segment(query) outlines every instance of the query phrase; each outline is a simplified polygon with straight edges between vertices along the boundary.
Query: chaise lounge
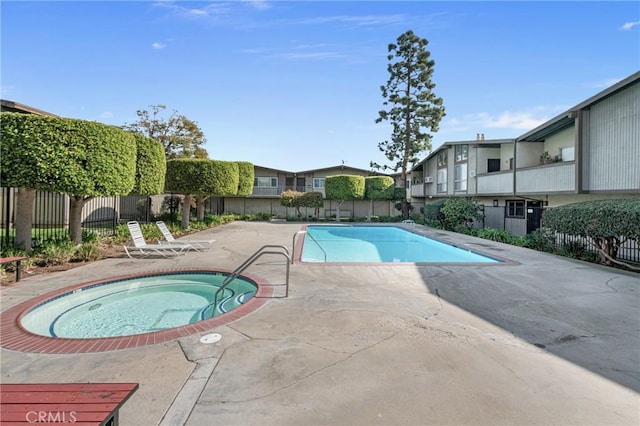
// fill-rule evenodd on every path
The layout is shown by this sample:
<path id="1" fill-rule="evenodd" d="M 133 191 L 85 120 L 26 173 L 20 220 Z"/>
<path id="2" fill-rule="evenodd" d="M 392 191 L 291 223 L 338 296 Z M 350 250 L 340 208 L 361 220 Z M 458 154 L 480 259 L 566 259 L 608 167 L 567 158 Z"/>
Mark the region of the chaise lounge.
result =
<path id="1" fill-rule="evenodd" d="M 166 224 L 162 221 L 157 221 L 156 224 L 165 239 L 167 243 L 175 245 L 180 244 L 191 246 L 191 249 L 199 250 L 205 250 L 211 247 L 216 240 L 214 239 L 205 240 L 185 239 L 176 240 L 168 228 Z"/>
<path id="2" fill-rule="evenodd" d="M 128 257 L 132 258 L 131 251 L 136 250 L 146 256 L 153 254 L 157 254 L 166 257 L 181 254 L 184 250 L 194 249 L 194 247 L 189 244 L 184 243 L 178 244 L 152 244 L 146 243 L 140 226 L 137 221 L 130 221 L 127 224 L 133 243 L 133 247 L 125 245 L 124 248 Z"/>

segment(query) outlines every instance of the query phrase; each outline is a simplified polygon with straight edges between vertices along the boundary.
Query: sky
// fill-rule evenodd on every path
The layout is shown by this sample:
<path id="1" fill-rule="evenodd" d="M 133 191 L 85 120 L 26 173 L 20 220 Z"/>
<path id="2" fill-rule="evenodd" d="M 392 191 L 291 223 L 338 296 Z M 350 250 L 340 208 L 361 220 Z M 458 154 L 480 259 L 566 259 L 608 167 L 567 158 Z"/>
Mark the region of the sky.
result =
<path id="1" fill-rule="evenodd" d="M 539 1 L 535 2 L 513 1 L 269 1 L 46 1 L 40 2 L 3 0 L 0 5 L 1 33 L 0 97 L 18 102 L 62 116 L 90 120 L 119 126 L 136 121 L 136 111 L 158 104 L 167 105 L 167 115 L 174 110 L 199 124 L 207 140 L 205 147 L 212 159 L 249 162 L 266 167 L 294 172 L 340 165 L 370 169 L 370 161 L 393 166 L 377 147 L 392 134 L 389 122 L 375 123 L 384 101 L 379 87 L 387 83 L 388 45 L 409 29 L 429 42 L 427 48 L 435 62 L 433 75 L 434 93 L 443 99 L 446 113 L 432 139 L 433 150 L 448 141 L 474 140 L 479 132 L 487 139 L 515 138 L 640 70 L 640 1 Z"/>

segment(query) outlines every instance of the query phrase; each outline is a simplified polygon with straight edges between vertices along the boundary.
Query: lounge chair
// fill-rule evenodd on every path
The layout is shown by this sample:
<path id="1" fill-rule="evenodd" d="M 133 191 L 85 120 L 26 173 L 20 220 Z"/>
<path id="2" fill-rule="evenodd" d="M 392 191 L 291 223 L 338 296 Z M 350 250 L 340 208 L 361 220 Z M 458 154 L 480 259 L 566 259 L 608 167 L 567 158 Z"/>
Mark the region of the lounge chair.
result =
<path id="1" fill-rule="evenodd" d="M 131 258 L 130 250 L 138 250 L 142 255 L 158 254 L 166 257 L 180 254 L 184 251 L 194 247 L 187 244 L 150 244 L 146 243 L 139 224 L 137 221 L 129 221 L 127 224 L 133 243 L 133 247 L 125 245 L 124 248 L 127 255 Z"/>
<path id="2" fill-rule="evenodd" d="M 216 240 L 214 239 L 203 240 L 189 239 L 175 239 L 165 223 L 162 221 L 157 221 L 156 224 L 159 229 L 163 235 L 167 243 L 172 244 L 183 244 L 190 245 L 193 249 L 198 250 L 205 250 L 211 247 Z"/>

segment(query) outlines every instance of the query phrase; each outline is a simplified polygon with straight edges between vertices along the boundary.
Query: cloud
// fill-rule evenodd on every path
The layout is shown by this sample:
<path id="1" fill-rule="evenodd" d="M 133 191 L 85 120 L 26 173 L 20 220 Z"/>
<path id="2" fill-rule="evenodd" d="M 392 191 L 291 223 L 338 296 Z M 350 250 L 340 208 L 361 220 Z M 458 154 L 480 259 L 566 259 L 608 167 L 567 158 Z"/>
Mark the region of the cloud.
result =
<path id="1" fill-rule="evenodd" d="M 445 121 L 446 126 L 451 130 L 460 131 L 464 131 L 480 129 L 499 129 L 530 130 L 542 124 L 562 111 L 566 110 L 566 106 L 555 106 L 553 107 L 536 107 L 526 111 L 505 111 L 497 113 L 482 112 L 467 114 L 460 118 L 452 118 Z"/>
<path id="2" fill-rule="evenodd" d="M 186 18 L 202 18 L 210 16 L 223 14 L 230 10 L 231 6 L 226 2 L 213 2 L 199 8 L 191 8 L 179 5 L 171 1 L 157 1 L 152 5 L 166 9 L 173 15 Z"/>
<path id="3" fill-rule="evenodd" d="M 253 7 L 257 9 L 264 10 L 271 8 L 271 5 L 265 0 L 241 0 Z"/>
<path id="4" fill-rule="evenodd" d="M 620 28 L 620 30 L 626 31 L 630 30 L 635 26 L 636 26 L 640 25 L 640 21 L 636 21 L 634 22 L 627 22 L 623 24 Z"/>
<path id="5" fill-rule="evenodd" d="M 344 56 L 336 52 L 326 51 L 328 52 L 291 52 L 281 53 L 276 56 L 286 59 L 294 59 L 292 60 L 301 59 L 324 59 L 339 58 Z"/>
<path id="6" fill-rule="evenodd" d="M 378 15 L 356 16 L 348 16 L 344 15 L 321 17 L 304 19 L 299 21 L 300 24 L 314 24 L 337 23 L 345 23 L 357 26 L 363 26 L 384 25 L 402 23 L 406 22 L 406 16 L 401 14 L 394 14 L 392 15 Z"/>
<path id="7" fill-rule="evenodd" d="M 159 42 L 155 42 L 153 43 L 152 44 L 152 48 L 155 50 L 161 50 L 165 48 L 166 46 L 167 45 Z"/>
<path id="8" fill-rule="evenodd" d="M 101 113 L 98 117 L 98 118 L 103 119 L 110 119 L 114 117 L 114 115 L 112 112 L 108 111 Z"/>

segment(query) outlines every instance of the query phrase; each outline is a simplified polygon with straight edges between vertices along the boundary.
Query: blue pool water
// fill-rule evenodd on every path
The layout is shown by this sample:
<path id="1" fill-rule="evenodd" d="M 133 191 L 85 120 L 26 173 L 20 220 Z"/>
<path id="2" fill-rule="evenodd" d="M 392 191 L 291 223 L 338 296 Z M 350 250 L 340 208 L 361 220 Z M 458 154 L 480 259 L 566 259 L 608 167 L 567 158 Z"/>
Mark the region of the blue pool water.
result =
<path id="1" fill-rule="evenodd" d="M 470 263 L 495 263 L 500 261 L 495 259 L 414 233 L 396 226 L 308 226 L 304 241 L 301 258 L 302 262 L 325 262 L 325 252 L 327 262 L 399 262 Z"/>
<path id="2" fill-rule="evenodd" d="M 184 325 L 210 318 L 215 315 L 227 312 L 249 300 L 257 290 L 257 285 L 248 279 L 238 278 L 232 281 L 218 297 L 218 302 L 214 309 L 212 302 L 214 295 L 228 275 L 217 272 L 195 272 L 193 273 L 166 273 L 106 282 L 84 287 L 43 302 L 26 314 L 21 321 L 22 326 L 32 333 L 49 337 L 82 338 L 91 338 L 124 336 L 152 332 Z"/>

